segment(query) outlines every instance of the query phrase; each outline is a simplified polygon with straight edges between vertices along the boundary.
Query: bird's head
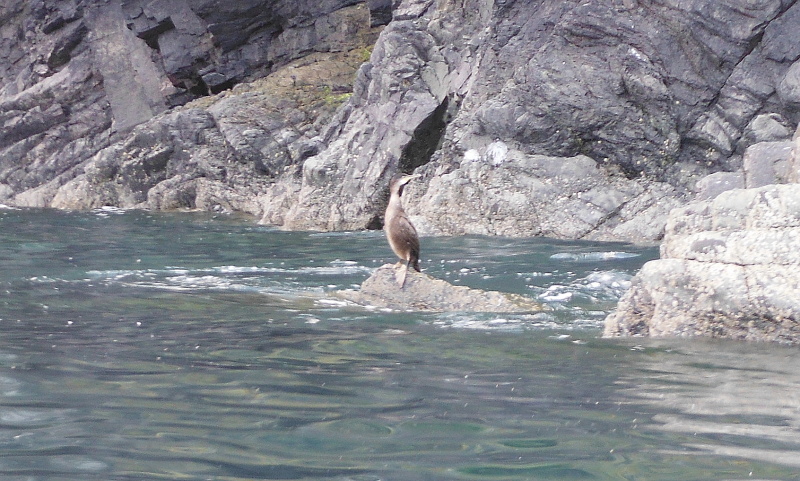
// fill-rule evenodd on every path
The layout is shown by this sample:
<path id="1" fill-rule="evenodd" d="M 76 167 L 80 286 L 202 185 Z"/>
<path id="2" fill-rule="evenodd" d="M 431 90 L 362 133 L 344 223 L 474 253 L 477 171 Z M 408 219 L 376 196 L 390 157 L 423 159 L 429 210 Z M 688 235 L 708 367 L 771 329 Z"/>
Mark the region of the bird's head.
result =
<path id="1" fill-rule="evenodd" d="M 422 176 L 419 174 L 405 174 L 399 173 L 394 176 L 391 180 L 389 185 L 390 187 L 390 191 L 392 194 L 397 193 L 397 195 L 402 195 L 403 189 L 406 184 L 412 180 Z"/>

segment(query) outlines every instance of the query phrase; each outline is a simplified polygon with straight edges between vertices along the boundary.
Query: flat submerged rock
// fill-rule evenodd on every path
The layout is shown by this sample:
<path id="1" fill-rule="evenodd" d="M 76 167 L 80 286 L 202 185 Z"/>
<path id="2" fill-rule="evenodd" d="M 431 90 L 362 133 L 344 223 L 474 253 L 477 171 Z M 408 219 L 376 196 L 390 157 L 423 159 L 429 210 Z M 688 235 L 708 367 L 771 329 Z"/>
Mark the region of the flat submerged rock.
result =
<path id="1" fill-rule="evenodd" d="M 542 305 L 524 296 L 457 286 L 412 269 L 408 271 L 405 284 L 402 288 L 398 285 L 397 275 L 405 267 L 400 264 L 386 264 L 377 269 L 361 286 L 360 290 L 348 290 L 336 292 L 338 296 L 352 302 L 362 305 L 400 310 L 423 311 L 517 312 L 528 312 L 545 310 Z"/>

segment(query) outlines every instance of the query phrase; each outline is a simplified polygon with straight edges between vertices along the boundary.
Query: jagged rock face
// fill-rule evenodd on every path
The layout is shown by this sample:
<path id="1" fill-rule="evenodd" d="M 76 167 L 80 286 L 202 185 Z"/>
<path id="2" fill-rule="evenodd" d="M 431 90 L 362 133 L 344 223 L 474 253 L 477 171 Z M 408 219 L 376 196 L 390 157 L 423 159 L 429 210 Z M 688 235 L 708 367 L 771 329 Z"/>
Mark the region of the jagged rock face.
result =
<path id="1" fill-rule="evenodd" d="M 409 192 L 407 209 L 427 233 L 454 234 L 469 232 L 644 241 L 659 239 L 668 210 L 688 198 L 700 178 L 711 172 L 740 169 L 745 148 L 755 141 L 784 141 L 800 118 L 799 46 L 800 4 L 787 0 L 548 1 L 358 0 L 217 2 L 213 0 L 16 2 L 0 7 L 0 52 L 8 61 L 0 65 L 0 202 L 35 206 L 84 207 L 107 204 L 156 208 L 220 208 L 252 212 L 266 222 L 297 229 L 352 229 L 380 227 L 388 180 L 396 171 L 420 171 L 424 181 Z M 392 17 L 353 83 L 341 65 L 361 64 L 378 30 L 370 27 L 385 22 Z M 287 91 L 293 88 L 328 88 L 313 101 Z M 247 88 L 243 83 L 268 74 L 272 84 Z M 352 89 L 352 97 L 333 115 L 337 97 Z M 167 109 L 204 96 L 187 108 Z"/>
<path id="2" fill-rule="evenodd" d="M 283 64 L 298 57 L 302 52 L 338 50 L 350 42 L 345 37 L 349 33 L 335 22 L 321 19 L 345 7 L 364 2 L 360 0 L 328 0 L 323 2 L 246 0 L 223 2 L 216 0 L 189 0 L 167 1 L 123 0 L 122 7 L 128 28 L 160 54 L 166 75 L 174 85 L 183 91 L 178 94 L 178 102 L 187 94 L 196 96 L 219 92 L 247 78 L 257 78 L 267 73 L 273 64 Z"/>
<path id="3" fill-rule="evenodd" d="M 394 19 L 381 36 L 369 63 L 362 68 L 344 122 L 324 150 L 306 162 L 298 201 L 286 215 L 286 225 L 296 228 L 347 229 L 378 225 L 388 179 L 396 170 L 424 172 L 427 186 L 409 195 L 409 210 L 430 233 L 455 234 L 473 231 L 492 234 L 656 240 L 662 231 L 650 219 L 664 220 L 668 212 L 709 172 L 739 168 L 744 148 L 769 126 L 776 140 L 784 140 L 800 117 L 794 97 L 794 69 L 800 50 L 785 39 L 798 37 L 800 6 L 788 1 L 726 1 L 506 2 L 407 0 L 395 7 Z M 569 169 L 578 154 L 590 158 L 603 173 L 593 186 L 578 187 L 579 177 L 566 185 L 521 166 L 551 164 L 549 170 Z M 515 159 L 503 173 L 489 146 L 499 139 Z M 546 189 L 533 188 L 532 183 L 552 184 Z M 602 198 L 601 206 L 587 199 L 592 198 Z M 542 210 L 528 204 L 554 206 Z"/>
<path id="4" fill-rule="evenodd" d="M 322 52 L 338 59 L 324 79 L 305 79 L 299 90 L 312 85 L 338 95 L 351 89 L 353 71 L 363 60 L 363 52 L 340 58 L 350 50 L 373 43 L 378 30 L 369 28 L 370 12 L 359 0 L 329 0 L 322 2 L 285 2 L 273 1 L 221 2 L 213 0 L 151 1 L 140 0 L 110 1 L 76 0 L 55 2 L 40 0 L 34 2 L 10 1 L 0 7 L 0 86 L 0 202 L 36 206 L 89 206 L 103 204 L 173 207 L 174 202 L 142 204 L 151 189 L 173 177 L 172 165 L 181 164 L 188 183 L 201 176 L 215 181 L 220 175 L 208 176 L 206 157 L 219 154 L 216 162 L 231 161 L 250 166 L 233 166 L 238 175 L 226 178 L 228 190 L 250 198 L 260 193 L 265 182 L 292 160 L 301 161 L 303 156 L 275 159 L 272 134 L 285 134 L 280 125 L 303 123 L 302 132 L 310 134 L 315 121 L 326 122 L 335 106 L 307 107 L 310 118 L 298 119 L 297 109 L 279 107 L 281 97 L 255 102 L 250 118 L 243 118 L 248 109 L 229 102 L 212 110 L 207 102 L 189 123 L 184 114 L 160 115 L 170 107 L 228 89 L 241 82 L 258 78 L 301 57 L 323 64 L 329 60 L 312 57 Z M 97 164 L 110 165 L 118 172 L 141 171 L 143 175 L 123 175 L 109 180 L 122 185 L 94 188 L 84 177 L 69 185 L 81 188 L 55 196 L 60 187 L 83 175 L 102 181 L 92 167 Z M 159 144 L 145 146 L 162 152 L 159 163 L 140 158 L 139 144 L 149 135 Z M 232 144 L 210 147 L 207 138 L 210 117 L 222 128 L 219 142 Z M 195 187 L 172 179 L 171 186 L 189 191 Z M 134 158 L 144 169 L 121 165 Z M 240 103 L 245 103 L 253 88 L 247 88 Z M 220 110 L 237 108 L 230 116 Z M 342 82 L 342 63 L 348 67 Z M 132 128 L 146 124 L 134 134 Z M 262 103 L 273 104 L 259 110 Z"/>
<path id="5" fill-rule="evenodd" d="M 274 179 L 282 175 L 290 179 L 296 177 L 296 166 L 319 149 L 317 139 L 324 124 L 335 112 L 335 104 L 323 94 L 326 90 L 309 85 L 309 77 L 324 69 L 331 85 L 345 86 L 360 62 L 361 54 L 344 52 L 335 57 L 309 56 L 292 64 L 291 75 L 277 74 L 260 81 L 239 86 L 208 101 L 200 100 L 164 113 L 132 130 L 124 139 L 102 150 L 81 166 L 81 172 L 65 183 L 51 182 L 25 195 L 38 198 L 51 196 L 50 205 L 57 208 L 84 209 L 112 205 L 129 208 L 166 209 L 196 209 L 246 212 L 256 216 L 262 214 L 261 197 L 277 198 L 281 185 L 275 185 Z"/>
<path id="6" fill-rule="evenodd" d="M 0 8 L 0 80 L 0 199 L 35 187 L 81 163 L 108 143 L 107 135 L 112 119 L 102 91 L 102 79 L 93 68 L 88 45 L 88 29 L 85 24 L 85 10 L 79 2 L 33 2 L 9 1 Z"/>

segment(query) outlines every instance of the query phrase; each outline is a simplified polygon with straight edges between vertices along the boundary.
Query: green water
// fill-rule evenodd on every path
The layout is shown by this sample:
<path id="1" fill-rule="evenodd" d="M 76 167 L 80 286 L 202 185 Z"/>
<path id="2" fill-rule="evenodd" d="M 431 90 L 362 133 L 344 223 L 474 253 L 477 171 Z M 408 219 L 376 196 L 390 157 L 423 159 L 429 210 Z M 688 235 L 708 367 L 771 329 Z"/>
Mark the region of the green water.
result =
<path id="1" fill-rule="evenodd" d="M 423 239 L 422 267 L 427 273 L 457 284 L 526 294 L 550 305 L 552 312 L 530 315 L 392 313 L 339 302 L 332 291 L 355 287 L 392 256 L 380 232 L 326 234 L 281 232 L 228 216 L 107 211 L 87 213 L 0 210 L 0 480 L 241 480 L 264 479 L 343 480 L 707 480 L 800 479 L 800 351 L 779 346 L 684 340 L 600 340 L 602 321 L 641 264 L 657 255 L 657 249 L 617 244 L 470 237 Z"/>

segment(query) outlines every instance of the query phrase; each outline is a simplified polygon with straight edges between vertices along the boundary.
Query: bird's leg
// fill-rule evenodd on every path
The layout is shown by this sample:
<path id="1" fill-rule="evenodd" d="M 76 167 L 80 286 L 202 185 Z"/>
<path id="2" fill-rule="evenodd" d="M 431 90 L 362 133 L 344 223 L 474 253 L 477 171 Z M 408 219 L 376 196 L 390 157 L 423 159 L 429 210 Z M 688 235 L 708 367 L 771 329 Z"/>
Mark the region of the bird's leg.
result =
<path id="1" fill-rule="evenodd" d="M 410 258 L 405 264 L 401 264 L 401 271 L 396 274 L 396 279 L 398 282 L 401 289 L 403 288 L 405 283 L 410 263 Z"/>

